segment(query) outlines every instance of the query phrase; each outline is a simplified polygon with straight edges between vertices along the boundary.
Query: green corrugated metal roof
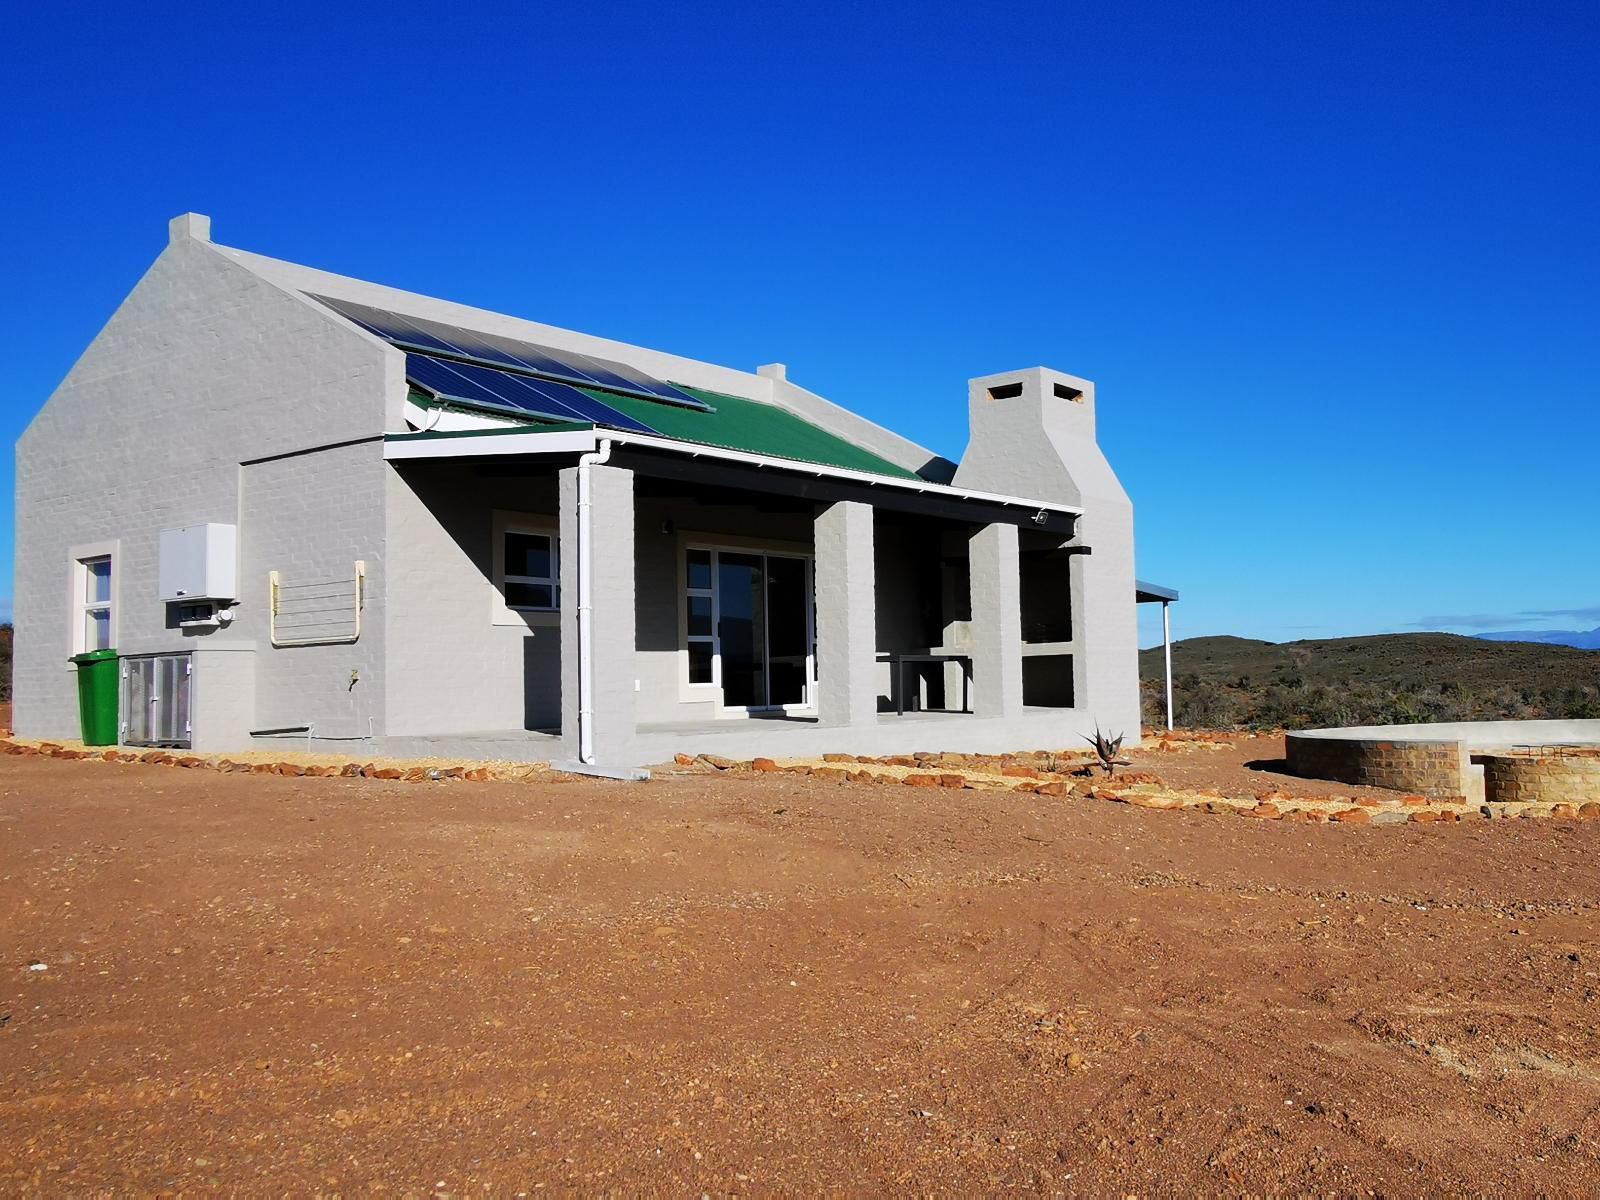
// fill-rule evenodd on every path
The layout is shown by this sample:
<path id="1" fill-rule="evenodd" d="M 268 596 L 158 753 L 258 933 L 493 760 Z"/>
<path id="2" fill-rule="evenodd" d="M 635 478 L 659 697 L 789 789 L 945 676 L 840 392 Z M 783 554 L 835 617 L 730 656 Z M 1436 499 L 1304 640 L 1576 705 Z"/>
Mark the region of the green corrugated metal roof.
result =
<path id="1" fill-rule="evenodd" d="M 581 389 L 605 404 L 644 423 L 664 437 L 745 452 L 911 480 L 919 476 L 784 409 L 771 405 L 674 383 L 712 407 L 709 412 L 592 389 Z M 508 419 L 505 428 L 481 432 L 501 433 L 524 429 L 578 428 L 587 426 L 530 419 L 519 421 L 509 413 L 496 413 Z M 410 399 L 427 407 L 437 402 L 413 388 Z"/>
<path id="2" fill-rule="evenodd" d="M 674 381 L 673 385 L 713 406 L 708 412 L 604 392 L 584 389 L 595 398 L 657 430 L 662 436 L 750 453 L 796 460 L 912 480 L 919 476 L 780 407 L 691 387 Z"/>

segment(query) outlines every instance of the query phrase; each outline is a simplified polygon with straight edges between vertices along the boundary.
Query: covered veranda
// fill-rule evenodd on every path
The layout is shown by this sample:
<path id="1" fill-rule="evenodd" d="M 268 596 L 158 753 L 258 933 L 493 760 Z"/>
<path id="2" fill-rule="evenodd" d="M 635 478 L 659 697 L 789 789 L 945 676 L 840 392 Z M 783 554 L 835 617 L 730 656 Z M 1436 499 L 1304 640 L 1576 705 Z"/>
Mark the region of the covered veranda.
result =
<path id="1" fill-rule="evenodd" d="M 555 478 L 560 541 L 560 728 L 409 733 L 385 740 L 414 749 L 492 748 L 503 758 L 545 759 L 607 774 L 700 751 L 728 756 L 893 753 L 929 748 L 977 752 L 1072 744 L 1085 722 L 1072 705 L 1071 567 L 1087 549 L 1079 539 L 1080 510 L 1070 507 L 601 429 L 534 429 L 449 435 L 394 435 L 385 456 L 412 475 L 446 459 L 504 480 L 521 472 Z M 1046 687 L 1025 681 L 1024 605 L 1024 555 L 1050 561 L 1057 573 L 1038 576 L 1063 611 L 1047 647 L 1068 682 Z M 927 659 L 904 690 L 896 686 L 893 656 Z"/>

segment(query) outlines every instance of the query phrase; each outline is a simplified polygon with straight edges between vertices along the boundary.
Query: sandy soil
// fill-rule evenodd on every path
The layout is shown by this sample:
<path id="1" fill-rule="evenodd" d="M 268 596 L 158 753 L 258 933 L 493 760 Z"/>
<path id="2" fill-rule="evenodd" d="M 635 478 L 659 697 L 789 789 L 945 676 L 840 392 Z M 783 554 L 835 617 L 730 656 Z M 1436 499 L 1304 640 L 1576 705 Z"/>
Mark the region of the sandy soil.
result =
<path id="1" fill-rule="evenodd" d="M 799 776 L 683 776 L 635 786 L 599 782 L 483 784 L 280 778 L 4 756 L 0 766 L 0 1179 L 9 1191 L 168 1190 L 475 1192 L 548 1188 L 725 1193 L 834 1190 L 1192 1193 L 1196 1190 L 1589 1193 L 1600 1187 L 1600 939 L 1595 925 L 1600 822 L 1496 821 L 1449 826 L 1308 826 L 1007 793 L 831 784 Z M 1275 756 L 1249 743 L 1211 760 L 1216 771 Z"/>

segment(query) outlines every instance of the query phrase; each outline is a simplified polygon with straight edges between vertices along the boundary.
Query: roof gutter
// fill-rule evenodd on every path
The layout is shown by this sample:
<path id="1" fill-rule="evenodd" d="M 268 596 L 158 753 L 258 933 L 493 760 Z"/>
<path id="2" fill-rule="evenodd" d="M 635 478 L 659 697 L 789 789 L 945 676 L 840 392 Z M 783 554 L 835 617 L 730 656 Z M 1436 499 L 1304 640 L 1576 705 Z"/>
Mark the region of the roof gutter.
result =
<path id="1" fill-rule="evenodd" d="M 1030 509 L 1038 512 L 1082 516 L 1082 507 L 1017 496 L 969 490 L 919 479 L 906 479 L 768 455 L 761 455 L 706 444 L 618 430 L 569 430 L 541 432 L 534 428 L 515 431 L 475 431 L 457 434 L 393 434 L 385 436 L 385 460 L 525 455 L 592 454 L 603 440 L 617 444 L 738 463 L 751 466 L 947 498 Z"/>

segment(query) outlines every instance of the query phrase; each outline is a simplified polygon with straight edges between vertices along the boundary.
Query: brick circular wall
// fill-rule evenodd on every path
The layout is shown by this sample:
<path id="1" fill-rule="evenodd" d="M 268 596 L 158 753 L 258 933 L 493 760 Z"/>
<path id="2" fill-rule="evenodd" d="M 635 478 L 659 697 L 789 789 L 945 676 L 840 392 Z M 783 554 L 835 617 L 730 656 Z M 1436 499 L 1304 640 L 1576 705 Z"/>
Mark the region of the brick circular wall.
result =
<path id="1" fill-rule="evenodd" d="M 1286 737 L 1288 766 L 1294 774 L 1360 785 L 1387 788 L 1438 798 L 1465 796 L 1468 754 L 1459 740 L 1391 740 L 1375 738 L 1320 736 L 1290 733 Z"/>
<path id="2" fill-rule="evenodd" d="M 1485 799 L 1490 802 L 1524 802 L 1581 804 L 1600 800 L 1600 751 L 1570 752 L 1566 755 L 1490 754 L 1480 756 L 1484 765 Z"/>

